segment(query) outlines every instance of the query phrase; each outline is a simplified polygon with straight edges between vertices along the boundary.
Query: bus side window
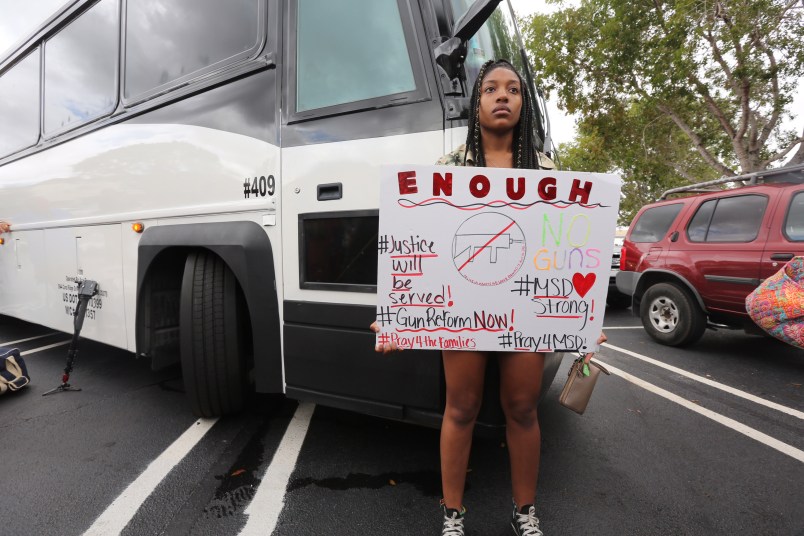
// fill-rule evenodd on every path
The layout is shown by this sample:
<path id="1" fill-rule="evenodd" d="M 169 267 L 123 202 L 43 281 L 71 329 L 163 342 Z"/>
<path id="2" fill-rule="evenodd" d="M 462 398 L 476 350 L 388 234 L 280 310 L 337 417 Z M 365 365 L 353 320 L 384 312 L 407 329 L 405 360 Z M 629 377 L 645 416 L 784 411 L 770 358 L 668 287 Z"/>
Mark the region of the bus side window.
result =
<path id="1" fill-rule="evenodd" d="M 295 75 L 291 73 L 290 82 L 295 88 L 295 108 L 297 119 L 373 107 L 378 102 L 404 103 L 418 97 L 424 84 L 418 68 L 410 59 L 415 48 L 413 33 L 407 15 L 407 0 L 373 0 L 369 2 L 333 2 L 329 0 L 297 0 L 296 5 L 296 52 Z"/>
<path id="2" fill-rule="evenodd" d="M 119 0 L 102 0 L 46 42 L 45 46 L 44 97 L 44 134 L 48 136 L 76 127 L 99 117 L 110 114 L 117 104 L 117 85 Z"/>
<path id="3" fill-rule="evenodd" d="M 0 158 L 30 146 L 36 144 L 39 138 L 39 76 L 40 54 L 38 48 L 0 76 Z"/>
<path id="4" fill-rule="evenodd" d="M 124 101 L 128 104 L 133 104 L 192 79 L 246 59 L 255 53 L 262 43 L 264 0 L 128 0 L 126 4 Z"/>

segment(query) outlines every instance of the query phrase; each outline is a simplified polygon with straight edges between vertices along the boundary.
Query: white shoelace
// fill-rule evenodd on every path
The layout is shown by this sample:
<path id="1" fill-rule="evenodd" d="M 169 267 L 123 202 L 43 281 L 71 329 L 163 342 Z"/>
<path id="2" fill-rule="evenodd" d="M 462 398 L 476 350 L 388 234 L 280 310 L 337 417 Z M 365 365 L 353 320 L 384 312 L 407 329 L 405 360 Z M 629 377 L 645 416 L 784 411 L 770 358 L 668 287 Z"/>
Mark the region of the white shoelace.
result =
<path id="1" fill-rule="evenodd" d="M 539 521 L 535 514 L 535 507 L 531 506 L 529 509 L 527 514 L 516 513 L 516 520 L 519 527 L 522 532 L 523 536 L 543 536 L 543 534 L 539 527 Z"/>
<path id="2" fill-rule="evenodd" d="M 444 523 L 442 532 L 442 536 L 464 536 L 463 518 L 459 518 L 457 513 L 453 513 L 453 517 L 444 517 Z"/>

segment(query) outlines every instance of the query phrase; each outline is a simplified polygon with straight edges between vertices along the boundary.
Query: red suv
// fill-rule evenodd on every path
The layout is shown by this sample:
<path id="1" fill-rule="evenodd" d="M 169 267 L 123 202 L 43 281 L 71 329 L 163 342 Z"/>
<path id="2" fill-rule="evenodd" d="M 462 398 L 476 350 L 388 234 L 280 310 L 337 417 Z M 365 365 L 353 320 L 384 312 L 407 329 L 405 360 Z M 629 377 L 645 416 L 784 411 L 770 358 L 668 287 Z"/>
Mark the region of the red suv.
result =
<path id="1" fill-rule="evenodd" d="M 693 343 L 701 337 L 709 324 L 746 329 L 753 326 L 745 311 L 745 298 L 763 280 L 776 272 L 793 256 L 804 255 L 804 166 L 796 166 L 735 178 L 730 178 L 668 191 L 661 197 L 682 192 L 701 192 L 701 188 L 727 182 L 744 181 L 750 185 L 653 203 L 641 208 L 625 236 L 616 283 L 622 293 L 632 296 L 634 314 L 639 314 L 648 334 L 663 345 L 680 346 Z"/>

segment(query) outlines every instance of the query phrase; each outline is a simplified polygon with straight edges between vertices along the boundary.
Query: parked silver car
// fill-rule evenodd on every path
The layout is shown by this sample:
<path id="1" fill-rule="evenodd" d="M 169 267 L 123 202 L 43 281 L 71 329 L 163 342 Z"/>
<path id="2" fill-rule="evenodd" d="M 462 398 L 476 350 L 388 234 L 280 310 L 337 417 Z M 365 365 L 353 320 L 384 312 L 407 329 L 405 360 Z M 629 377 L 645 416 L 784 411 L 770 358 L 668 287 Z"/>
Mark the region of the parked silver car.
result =
<path id="1" fill-rule="evenodd" d="M 608 292 L 606 301 L 608 306 L 612 308 L 625 308 L 631 306 L 631 296 L 625 294 L 619 291 L 616 285 L 616 277 L 620 267 L 620 263 L 621 249 L 623 245 L 624 237 L 615 237 L 614 242 L 614 246 L 612 258 Z"/>

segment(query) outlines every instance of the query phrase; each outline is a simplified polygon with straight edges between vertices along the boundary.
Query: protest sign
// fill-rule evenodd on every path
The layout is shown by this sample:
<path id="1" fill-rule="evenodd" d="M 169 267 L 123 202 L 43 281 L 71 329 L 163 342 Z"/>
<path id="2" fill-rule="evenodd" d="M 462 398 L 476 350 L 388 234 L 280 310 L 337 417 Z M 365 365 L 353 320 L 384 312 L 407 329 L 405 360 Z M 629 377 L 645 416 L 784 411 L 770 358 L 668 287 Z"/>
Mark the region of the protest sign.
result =
<path id="1" fill-rule="evenodd" d="M 620 178 L 611 174 L 442 166 L 386 166 L 382 173 L 378 251 L 378 343 L 395 342 L 402 348 L 504 351 L 594 351 L 603 322 L 620 193 Z"/>

